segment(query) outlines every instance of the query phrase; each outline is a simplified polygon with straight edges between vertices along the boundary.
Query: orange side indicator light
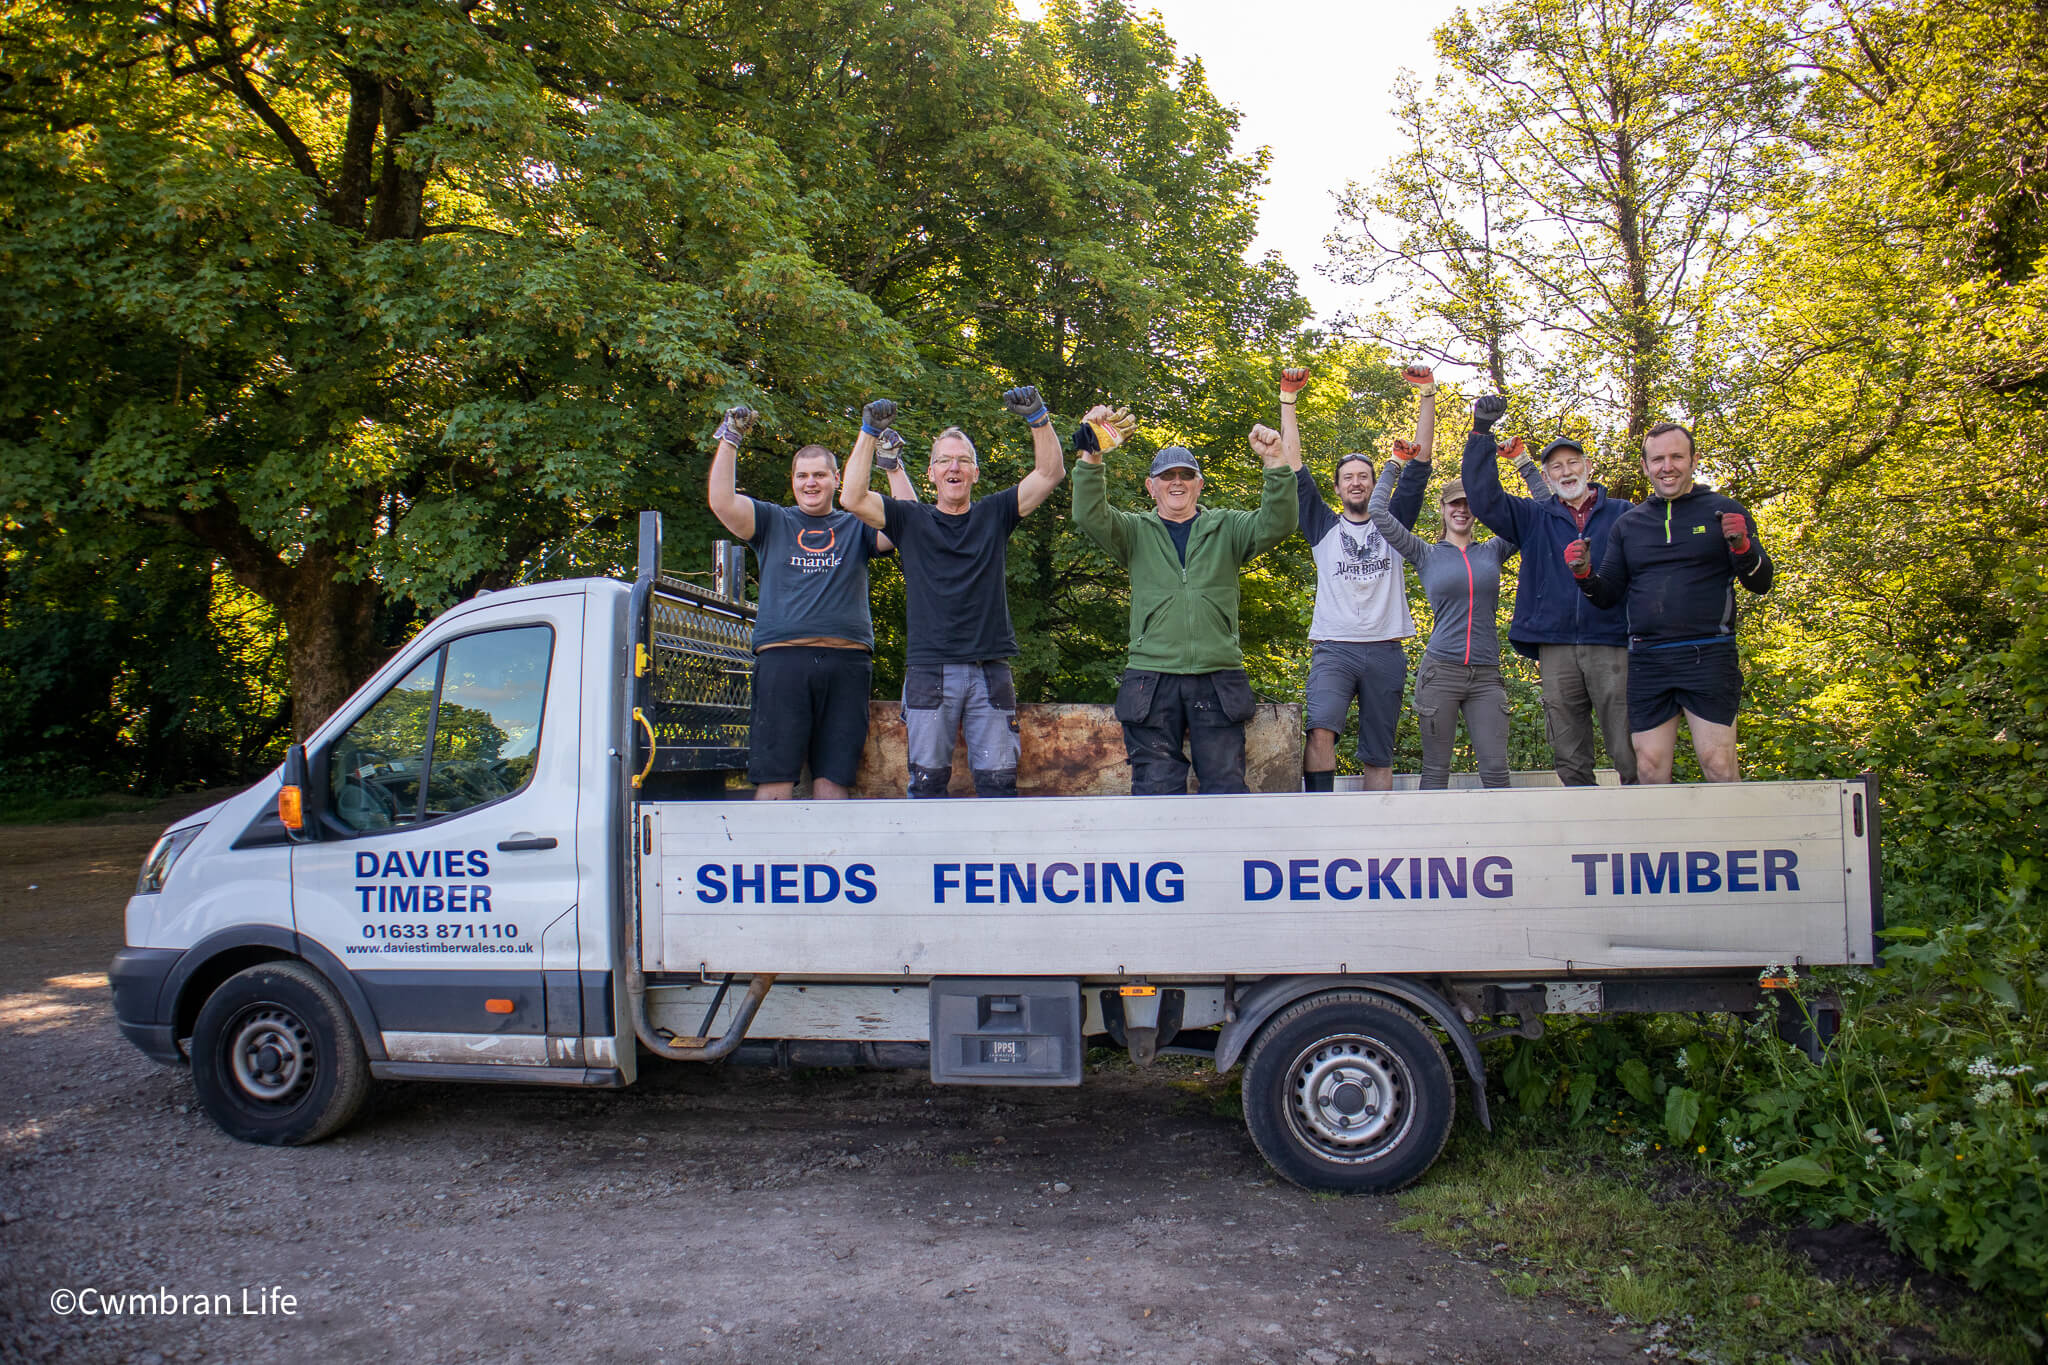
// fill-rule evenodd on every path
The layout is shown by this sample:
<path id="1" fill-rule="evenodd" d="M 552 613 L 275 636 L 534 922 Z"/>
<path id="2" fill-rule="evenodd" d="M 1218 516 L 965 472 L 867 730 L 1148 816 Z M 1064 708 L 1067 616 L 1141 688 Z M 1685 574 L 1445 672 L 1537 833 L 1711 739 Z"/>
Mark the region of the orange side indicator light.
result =
<path id="1" fill-rule="evenodd" d="M 490 998 L 485 1001 L 485 1008 L 488 1013 L 500 1015 L 508 1015 L 514 1012 L 514 1002 L 508 998 Z"/>
<path id="2" fill-rule="evenodd" d="M 300 787 L 292 784 L 281 787 L 278 797 L 278 815 L 281 823 L 289 830 L 296 831 L 303 829 L 303 794 Z"/>

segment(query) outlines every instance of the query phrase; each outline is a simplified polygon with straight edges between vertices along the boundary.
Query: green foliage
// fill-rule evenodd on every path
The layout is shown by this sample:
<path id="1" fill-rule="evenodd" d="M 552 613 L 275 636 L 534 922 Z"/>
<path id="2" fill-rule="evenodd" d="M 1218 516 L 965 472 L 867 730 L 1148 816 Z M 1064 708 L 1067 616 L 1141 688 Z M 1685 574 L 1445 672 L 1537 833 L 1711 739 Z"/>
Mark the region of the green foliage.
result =
<path id="1" fill-rule="evenodd" d="M 1776 1037 L 1774 1019 L 1614 1021 L 1556 1028 L 1542 1041 L 1517 1043 L 1500 1082 L 1520 1112 L 1614 1133 L 1631 1156 L 1683 1151 L 1748 1195 L 1818 1221 L 1871 1221 L 1930 1268 L 1958 1275 L 2032 1317 L 2032 1331 L 2048 1329 L 2038 1306 L 2048 1301 L 2048 945 L 2034 897 L 2042 877 L 2039 863 L 2007 861 L 2008 888 L 1972 906 L 1940 894 L 1912 897 L 1912 918 L 1889 929 L 1883 965 L 1872 972 L 1839 971 L 1822 983 L 1841 994 L 1842 1025 L 1820 1067 Z"/>
<path id="2" fill-rule="evenodd" d="M 2024 1336 L 1978 1303 L 1954 1304 L 1944 1311 L 1910 1289 L 1875 1292 L 1851 1279 L 1826 1279 L 1773 1235 L 1760 1235 L 1752 1209 L 1720 1196 L 1666 1163 L 1614 1160 L 1611 1139 L 1585 1132 L 1558 1135 L 1546 1121 L 1508 1117 L 1496 1136 L 1461 1129 L 1427 1181 L 1399 1197 L 1407 1215 L 1400 1225 L 1489 1265 L 1508 1293 L 1519 1297 L 1552 1296 L 1648 1327 L 1653 1341 L 1681 1358 L 1724 1360 L 1869 1360 L 1894 1358 L 1930 1329 L 1940 1355 L 1957 1360 L 2020 1362 L 2035 1355 Z"/>

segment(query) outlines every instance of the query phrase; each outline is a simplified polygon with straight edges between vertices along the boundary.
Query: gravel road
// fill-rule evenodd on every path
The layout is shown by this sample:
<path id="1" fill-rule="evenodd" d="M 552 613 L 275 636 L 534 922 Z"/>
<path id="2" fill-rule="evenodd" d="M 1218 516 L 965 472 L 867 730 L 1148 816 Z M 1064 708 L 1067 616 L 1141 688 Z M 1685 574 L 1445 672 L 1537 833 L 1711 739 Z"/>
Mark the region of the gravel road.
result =
<path id="1" fill-rule="evenodd" d="M 104 969 L 121 939 L 121 909 L 163 813 L 0 834 L 0 1360 L 321 1362 L 1125 1360 L 1187 1362 L 1595 1362 L 1639 1358 L 1635 1336 L 1553 1301 L 1511 1299 L 1488 1272 L 1396 1231 L 1393 1199 L 1316 1197 L 1274 1179 L 1231 1111 L 1234 1088 L 1190 1069 L 1093 1073 L 1079 1091 L 932 1088 L 919 1073 L 763 1072 L 656 1063 L 638 1088 L 617 1093 L 429 1084 L 384 1087 L 344 1136 L 311 1149 L 267 1149 L 226 1140 L 199 1111 L 186 1073 L 147 1061 L 115 1032 Z M 54 1312 L 53 1293 L 86 1289 L 227 1297 L 228 1312 L 109 1316 Z"/>

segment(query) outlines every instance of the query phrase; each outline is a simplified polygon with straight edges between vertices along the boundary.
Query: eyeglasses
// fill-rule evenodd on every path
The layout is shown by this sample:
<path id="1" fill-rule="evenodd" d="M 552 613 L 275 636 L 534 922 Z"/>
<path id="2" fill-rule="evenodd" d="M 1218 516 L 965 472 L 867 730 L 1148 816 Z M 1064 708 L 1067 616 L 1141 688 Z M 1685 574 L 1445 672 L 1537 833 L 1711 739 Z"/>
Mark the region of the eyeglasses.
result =
<path id="1" fill-rule="evenodd" d="M 934 467 L 974 467 L 976 462 L 972 457 L 961 455 L 946 457 L 934 456 L 929 463 Z"/>

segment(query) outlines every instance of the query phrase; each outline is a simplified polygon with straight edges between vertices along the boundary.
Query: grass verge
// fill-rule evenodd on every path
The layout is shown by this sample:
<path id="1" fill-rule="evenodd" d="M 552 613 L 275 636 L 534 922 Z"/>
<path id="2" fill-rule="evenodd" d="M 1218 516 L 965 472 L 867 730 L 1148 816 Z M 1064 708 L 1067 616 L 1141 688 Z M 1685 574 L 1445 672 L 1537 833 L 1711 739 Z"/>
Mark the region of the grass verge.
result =
<path id="1" fill-rule="evenodd" d="M 1613 1143 L 1594 1135 L 1550 1132 L 1516 1123 L 1489 1137 L 1466 1124 L 1422 1185 L 1400 1196 L 1408 1215 L 1398 1226 L 1492 1264 L 1506 1291 L 1523 1298 L 1549 1293 L 1583 1305 L 1596 1305 L 1649 1331 L 1655 1355 L 1725 1361 L 1944 1359 L 2020 1363 L 2035 1358 L 2026 1340 L 1987 1305 L 1947 1293 L 1938 1307 L 1908 1285 L 1885 1289 L 1823 1278 L 1724 1188 L 1684 1193 L 1646 1166 L 1639 1175 L 1615 1172 Z"/>
<path id="2" fill-rule="evenodd" d="M 89 796 L 54 796 L 19 794 L 0 794 L 0 824 L 42 824 L 98 818 L 118 814 L 129 814 L 148 810 L 160 803 L 161 798 L 141 797 L 120 793 Z"/>

